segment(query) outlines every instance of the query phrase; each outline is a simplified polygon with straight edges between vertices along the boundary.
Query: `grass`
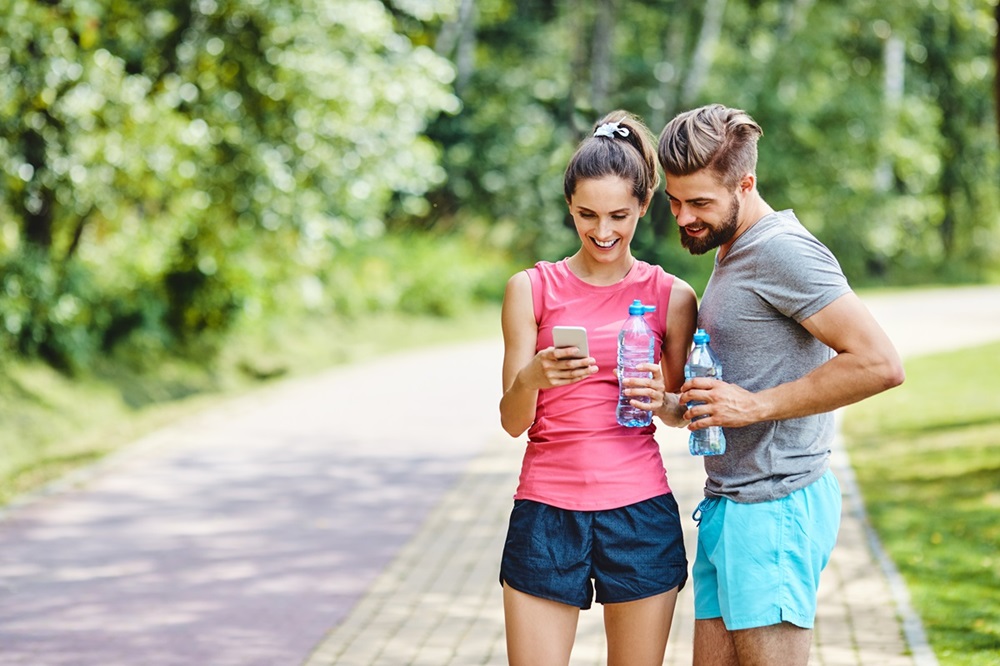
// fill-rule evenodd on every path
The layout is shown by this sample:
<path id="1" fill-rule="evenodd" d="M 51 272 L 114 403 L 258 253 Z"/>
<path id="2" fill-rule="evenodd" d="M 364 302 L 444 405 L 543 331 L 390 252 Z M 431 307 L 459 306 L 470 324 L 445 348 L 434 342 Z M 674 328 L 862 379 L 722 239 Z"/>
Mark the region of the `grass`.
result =
<path id="1" fill-rule="evenodd" d="M 906 363 L 907 379 L 903 386 L 848 408 L 844 422 L 844 434 L 871 521 L 908 586 L 915 608 L 922 619 L 930 642 L 942 665 L 1000 664 L 1000 428 L 1000 343 L 914 359 Z"/>
<path id="2" fill-rule="evenodd" d="M 141 374 L 110 358 L 102 362 L 99 370 L 86 376 L 69 378 L 40 363 L 6 360 L 0 367 L 0 506 L 33 491 L 71 471 L 94 462 L 161 426 L 227 399 L 284 378 L 305 376 L 333 366 L 417 347 L 499 335 L 499 307 L 485 305 L 452 318 L 390 314 L 373 315 L 351 321 L 328 319 L 282 321 L 263 328 L 247 329 L 233 336 L 219 359 L 210 366 L 174 361 L 161 362 Z"/>

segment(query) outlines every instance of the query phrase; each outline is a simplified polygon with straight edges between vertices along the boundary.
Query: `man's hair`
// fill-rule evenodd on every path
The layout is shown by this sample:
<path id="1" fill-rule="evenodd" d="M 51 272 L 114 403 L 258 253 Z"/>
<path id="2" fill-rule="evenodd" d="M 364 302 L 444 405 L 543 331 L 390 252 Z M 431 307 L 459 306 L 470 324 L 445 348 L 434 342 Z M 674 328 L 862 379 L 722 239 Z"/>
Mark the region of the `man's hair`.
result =
<path id="1" fill-rule="evenodd" d="M 763 133 L 761 127 L 743 110 L 729 108 L 719 104 L 713 104 L 679 114 L 667 124 L 660 136 L 658 147 L 658 158 L 665 172 L 670 175 L 685 176 L 706 169 L 715 173 L 726 188 L 735 187 L 745 174 L 755 174 L 757 159 L 757 141 Z"/>

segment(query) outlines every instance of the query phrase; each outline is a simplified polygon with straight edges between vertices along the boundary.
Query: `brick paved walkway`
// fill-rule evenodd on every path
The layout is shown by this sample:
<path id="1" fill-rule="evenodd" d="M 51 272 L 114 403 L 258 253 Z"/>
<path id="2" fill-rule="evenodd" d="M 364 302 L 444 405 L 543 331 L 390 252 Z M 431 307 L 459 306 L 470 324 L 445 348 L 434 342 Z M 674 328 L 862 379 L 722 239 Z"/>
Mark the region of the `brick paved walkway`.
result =
<path id="1" fill-rule="evenodd" d="M 430 516 L 418 535 L 404 548 L 346 620 L 335 628 L 307 662 L 306 666 L 353 666 L 411 664 L 433 666 L 506 665 L 501 592 L 497 580 L 497 566 L 521 455 L 521 442 L 497 439 L 492 442 Z M 869 547 L 862 521 L 850 511 L 854 500 L 845 483 L 845 515 L 836 551 L 823 577 L 811 664 L 830 666 L 911 666 L 916 663 L 905 643 L 887 582 Z M 662 429 L 658 437 L 684 521 L 689 554 L 693 553 L 696 534 L 690 515 L 699 500 L 703 478 L 699 460 L 687 454 L 684 432 Z M 599 606 L 582 613 L 571 664 L 582 666 L 604 664 L 605 647 Z M 685 666 L 691 663 L 692 602 L 690 585 L 680 593 L 664 665 Z"/>

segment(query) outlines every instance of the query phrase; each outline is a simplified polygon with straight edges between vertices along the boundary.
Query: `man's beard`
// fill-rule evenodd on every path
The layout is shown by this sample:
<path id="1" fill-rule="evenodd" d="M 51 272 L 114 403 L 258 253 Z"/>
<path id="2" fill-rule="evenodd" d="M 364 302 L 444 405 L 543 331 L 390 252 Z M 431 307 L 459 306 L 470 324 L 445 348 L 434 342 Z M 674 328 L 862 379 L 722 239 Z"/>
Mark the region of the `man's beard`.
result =
<path id="1" fill-rule="evenodd" d="M 736 233 L 740 211 L 740 204 L 738 198 L 734 193 L 731 200 L 728 217 L 717 227 L 708 227 L 708 234 L 701 238 L 690 237 L 682 227 L 678 226 L 682 246 L 694 255 L 701 255 L 730 241 Z"/>

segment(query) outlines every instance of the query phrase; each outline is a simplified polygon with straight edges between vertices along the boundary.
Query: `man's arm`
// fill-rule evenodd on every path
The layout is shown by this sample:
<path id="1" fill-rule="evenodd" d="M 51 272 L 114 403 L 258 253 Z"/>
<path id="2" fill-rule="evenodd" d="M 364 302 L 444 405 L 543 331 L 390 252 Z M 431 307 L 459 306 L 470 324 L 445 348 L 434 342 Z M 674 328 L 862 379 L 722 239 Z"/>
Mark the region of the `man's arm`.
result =
<path id="1" fill-rule="evenodd" d="M 800 379 L 754 393 L 718 380 L 694 379 L 682 386 L 681 402 L 702 401 L 706 404 L 693 407 L 684 416 L 689 419 L 707 414 L 707 418 L 693 422 L 689 428 L 696 429 L 712 426 L 739 427 L 762 421 L 790 419 L 834 410 L 899 385 L 904 381 L 904 372 L 900 358 L 888 337 L 858 297 L 852 292 L 840 297 L 801 323 L 816 338 L 834 350 L 836 356 Z"/>

